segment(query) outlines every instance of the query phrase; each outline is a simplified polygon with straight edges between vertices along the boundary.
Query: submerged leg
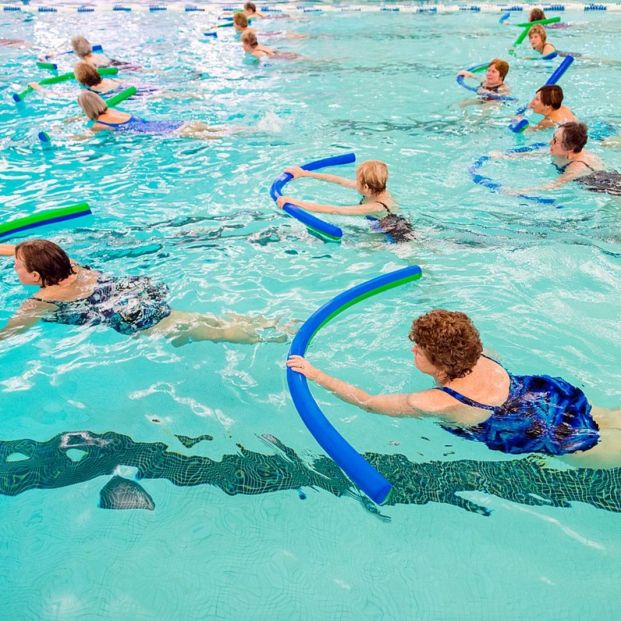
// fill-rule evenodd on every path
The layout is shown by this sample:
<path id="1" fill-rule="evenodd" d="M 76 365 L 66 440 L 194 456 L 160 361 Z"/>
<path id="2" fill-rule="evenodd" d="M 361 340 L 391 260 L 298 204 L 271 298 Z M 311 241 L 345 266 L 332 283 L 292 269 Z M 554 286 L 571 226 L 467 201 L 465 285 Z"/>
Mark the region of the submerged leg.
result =
<path id="1" fill-rule="evenodd" d="M 181 346 L 194 341 L 208 340 L 241 343 L 275 342 L 286 342 L 289 337 L 278 325 L 276 321 L 259 316 L 228 315 L 223 319 L 204 314 L 173 311 L 170 316 L 159 323 L 149 332 L 163 334 L 169 338 L 174 346 Z"/>

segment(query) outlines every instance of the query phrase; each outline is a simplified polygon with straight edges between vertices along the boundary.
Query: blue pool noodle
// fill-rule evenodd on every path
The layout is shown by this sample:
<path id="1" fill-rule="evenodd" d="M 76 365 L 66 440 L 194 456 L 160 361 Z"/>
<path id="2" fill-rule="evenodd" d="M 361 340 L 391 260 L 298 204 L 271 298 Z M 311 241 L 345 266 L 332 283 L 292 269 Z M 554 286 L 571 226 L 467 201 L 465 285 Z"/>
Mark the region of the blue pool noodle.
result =
<path id="1" fill-rule="evenodd" d="M 511 13 L 510 12 L 506 12 L 502 14 L 499 20 L 499 24 L 500 22 L 501 24 L 508 19 L 511 15 Z"/>
<path id="2" fill-rule="evenodd" d="M 311 394 L 305 376 L 287 367 L 287 382 L 293 402 L 302 420 L 319 444 L 346 474 L 362 491 L 377 504 L 383 503 L 392 489 L 392 484 L 387 480 L 356 451 L 338 432 L 326 418 Z M 294 338 L 288 355 L 304 355 L 309 344 L 316 332 L 333 316 L 344 310 L 362 296 L 383 288 L 403 278 L 422 275 L 420 266 L 413 265 L 375 278 L 354 287 L 338 295 L 315 312 L 302 326 Z"/>
<path id="3" fill-rule="evenodd" d="M 550 76 L 544 85 L 546 86 L 556 84 L 574 61 L 574 56 L 566 56 L 556 69 Z M 526 119 L 521 119 L 517 122 L 513 122 L 508 126 L 514 133 L 519 133 L 525 129 L 529 125 L 529 121 Z M 528 105 L 521 107 L 516 111 L 515 116 L 520 116 L 528 109 Z"/>
<path id="4" fill-rule="evenodd" d="M 340 228 L 322 220 L 298 207 L 287 202 L 283 207 L 284 211 L 304 224 L 310 227 L 326 234 L 331 237 L 342 238 L 343 233 Z M 312 171 L 326 167 L 349 164 L 355 162 L 355 153 L 347 153 L 317 160 L 302 165 L 301 168 L 308 171 Z M 294 177 L 289 173 L 284 172 L 274 181 L 270 189 L 270 195 L 275 202 L 281 194 L 284 187 Z"/>
<path id="5" fill-rule="evenodd" d="M 478 169 L 492 157 L 485 155 L 478 158 L 468 169 L 474 183 L 486 187 L 492 191 L 497 192 L 501 190 L 502 184 L 478 173 Z M 556 199 L 547 197 L 543 197 L 523 194 L 519 194 L 518 197 L 535 203 L 547 205 L 555 205 L 556 203 Z M 532 151 L 541 148 L 546 147 L 548 143 L 536 143 L 531 145 L 513 148 L 505 151 L 504 153 L 508 154 Z M 556 205 L 558 208 L 562 205 Z"/>

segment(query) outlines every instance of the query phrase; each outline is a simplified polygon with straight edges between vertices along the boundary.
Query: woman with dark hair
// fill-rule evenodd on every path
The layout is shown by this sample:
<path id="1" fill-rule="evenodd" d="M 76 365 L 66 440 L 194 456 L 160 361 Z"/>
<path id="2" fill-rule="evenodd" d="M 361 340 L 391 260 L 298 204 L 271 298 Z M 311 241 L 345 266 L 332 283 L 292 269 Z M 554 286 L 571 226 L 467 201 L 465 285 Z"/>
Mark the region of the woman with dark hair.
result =
<path id="1" fill-rule="evenodd" d="M 483 353 L 483 348 L 477 329 L 464 313 L 435 309 L 413 321 L 409 339 L 413 342 L 414 364 L 422 372 L 432 377 L 436 384 L 432 389 L 406 394 L 389 394 L 371 395 L 365 391 L 317 369 L 301 356 L 291 356 L 287 363 L 289 367 L 330 391 L 343 400 L 371 412 L 392 416 L 431 416 L 440 419 L 442 428 L 465 439 L 483 442 L 491 449 L 513 454 L 533 452 L 561 456 L 583 466 L 618 467 L 621 463 L 621 411 L 594 410 L 581 390 L 562 379 L 543 375 L 513 375 L 497 362 Z"/>
<path id="2" fill-rule="evenodd" d="M 559 125 L 550 142 L 549 152 L 552 157 L 553 163 L 560 175 L 558 179 L 545 185 L 508 191 L 506 193 L 519 195 L 538 190 L 546 190 L 555 189 L 571 181 L 575 181 L 581 184 L 586 190 L 614 195 L 621 196 L 621 174 L 616 171 L 605 170 L 602 161 L 595 155 L 584 148 L 588 140 L 588 131 L 585 123 L 569 122 Z M 520 152 L 509 155 L 499 152 L 491 152 L 490 157 L 498 159 L 510 159 L 533 155 L 537 156 L 541 153 L 536 151 L 526 153 Z"/>
<path id="3" fill-rule="evenodd" d="M 562 105 L 564 94 L 562 88 L 557 85 L 545 85 L 537 90 L 535 96 L 528 106 L 534 112 L 544 117 L 539 123 L 533 126 L 529 126 L 526 130 L 535 131 L 549 128 L 567 122 L 577 122 L 577 119 L 569 107 Z"/>
<path id="4" fill-rule="evenodd" d="M 166 301 L 168 290 L 165 284 L 151 282 L 150 278 L 142 276 L 115 277 L 77 264 L 70 259 L 61 247 L 47 240 L 31 240 L 16 245 L 0 244 L 0 255 L 15 257 L 15 270 L 22 284 L 40 286 L 38 292 L 23 303 L 19 310 L 0 332 L 0 340 L 24 331 L 40 320 L 71 325 L 105 325 L 124 335 L 157 334 L 169 337 L 175 346 L 202 340 L 254 343 L 262 341 L 284 342 L 288 336 L 280 330 L 275 322 L 263 318 L 232 315 L 222 319 L 210 315 L 173 310 Z M 267 328 L 267 338 L 260 332 Z"/>

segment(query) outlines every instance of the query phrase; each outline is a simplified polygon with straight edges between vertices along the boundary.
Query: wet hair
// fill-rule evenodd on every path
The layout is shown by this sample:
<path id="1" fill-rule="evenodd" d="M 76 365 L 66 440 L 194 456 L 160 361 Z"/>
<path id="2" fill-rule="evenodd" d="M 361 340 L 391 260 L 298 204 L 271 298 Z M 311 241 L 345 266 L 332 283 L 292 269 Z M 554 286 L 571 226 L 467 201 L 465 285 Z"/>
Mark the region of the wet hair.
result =
<path id="1" fill-rule="evenodd" d="M 528 36 L 530 40 L 532 34 L 539 34 L 541 38 L 543 44 L 545 44 L 547 39 L 547 35 L 544 26 L 537 24 L 529 28 Z"/>
<path id="2" fill-rule="evenodd" d="M 100 114 L 104 113 L 108 109 L 105 101 L 97 94 L 93 92 L 85 90 L 78 95 L 78 103 L 86 115 L 91 120 L 96 121 Z"/>
<path id="3" fill-rule="evenodd" d="M 546 19 L 544 12 L 541 8 L 535 7 L 530 11 L 529 16 L 529 22 L 537 21 Z"/>
<path id="4" fill-rule="evenodd" d="M 576 153 L 581 152 L 588 140 L 588 130 L 586 124 L 577 122 L 566 122 L 558 127 L 563 130 L 562 137 L 562 146 L 569 151 Z"/>
<path id="5" fill-rule="evenodd" d="M 447 381 L 464 377 L 470 373 L 481 356 L 483 349 L 478 330 L 466 314 L 442 309 L 435 309 L 414 320 L 409 335 L 409 339 L 417 344 L 432 364 L 446 375 Z"/>
<path id="6" fill-rule="evenodd" d="M 379 194 L 386 190 L 388 178 L 388 167 L 384 162 L 377 160 L 367 160 L 359 165 L 356 170 L 356 176 L 360 186 L 367 185 L 374 194 Z"/>
<path id="7" fill-rule="evenodd" d="M 84 58 L 92 53 L 92 47 L 88 40 L 84 37 L 80 35 L 76 35 L 71 40 L 71 44 L 74 51 L 80 58 Z"/>
<path id="8" fill-rule="evenodd" d="M 253 48 L 258 47 L 258 41 L 256 36 L 254 32 L 250 31 L 247 31 L 242 34 L 241 41 L 246 44 Z"/>
<path id="9" fill-rule="evenodd" d="M 15 247 L 15 256 L 24 262 L 26 269 L 30 272 L 38 272 L 43 287 L 55 285 L 75 273 L 68 256 L 63 249 L 56 244 L 47 240 L 40 239 L 22 242 Z"/>
<path id="10" fill-rule="evenodd" d="M 238 12 L 239 13 L 235 13 L 233 20 L 236 25 L 244 29 L 248 27 L 248 21 L 246 16 L 242 13 Z"/>
<path id="11" fill-rule="evenodd" d="M 499 73 L 501 78 L 504 80 L 509 71 L 509 63 L 499 58 L 495 58 L 490 61 L 489 65 L 495 67 Z"/>
<path id="12" fill-rule="evenodd" d="M 80 60 L 74 67 L 74 74 L 77 80 L 82 84 L 91 87 L 98 85 L 102 82 L 102 78 L 95 67 L 88 63 Z"/>
<path id="13" fill-rule="evenodd" d="M 243 7 L 244 9 L 253 13 L 256 13 L 257 9 L 255 4 L 251 2 L 246 2 Z"/>
<path id="14" fill-rule="evenodd" d="M 564 96 L 562 88 L 557 85 L 546 85 L 536 90 L 540 95 L 541 102 L 547 106 L 551 106 L 554 110 L 558 110 L 561 106 Z"/>

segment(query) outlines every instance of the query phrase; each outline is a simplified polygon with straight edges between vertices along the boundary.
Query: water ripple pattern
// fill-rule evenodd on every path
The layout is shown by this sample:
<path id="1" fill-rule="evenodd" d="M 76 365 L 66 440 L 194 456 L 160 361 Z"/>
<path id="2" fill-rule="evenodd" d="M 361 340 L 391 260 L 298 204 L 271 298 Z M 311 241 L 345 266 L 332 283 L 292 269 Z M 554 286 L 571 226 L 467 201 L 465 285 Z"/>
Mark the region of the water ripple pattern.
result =
<path id="1" fill-rule="evenodd" d="M 505 54 L 515 32 L 498 24 L 498 13 L 436 15 L 381 11 L 297 12 L 253 24 L 265 44 L 302 55 L 300 60 L 246 64 L 232 29 L 218 28 L 218 39 L 203 36 L 221 11 L 213 4 L 204 12 L 0 12 L 0 40 L 18 39 L 18 45 L 0 45 L 0 220 L 87 201 L 94 216 L 36 231 L 67 248 L 76 261 L 113 274 L 145 274 L 168 285 L 173 308 L 219 315 L 228 311 L 302 320 L 328 299 L 370 277 L 419 263 L 426 275 L 416 286 L 356 306 L 321 330 L 308 353 L 317 365 L 374 393 L 411 391 L 431 386 L 413 367 L 407 332 L 415 315 L 440 306 L 471 314 L 486 344 L 513 372 L 557 374 L 582 387 L 596 406 L 621 405 L 621 247 L 619 199 L 569 186 L 554 194 L 563 209 L 538 205 L 473 184 L 467 167 L 481 155 L 520 146 L 527 139 L 506 130 L 515 105 L 460 106 L 468 95 L 454 83 L 457 70 Z M 6 619 L 322 619 L 519 620 L 532 617 L 532 601 L 545 618 L 618 617 L 621 550 L 618 505 L 618 471 L 601 488 L 595 474 L 567 487 L 541 463 L 529 464 L 540 484 L 529 487 L 506 457 L 447 434 L 430 421 L 374 417 L 317 388 L 313 394 L 339 432 L 382 467 L 408 468 L 400 501 L 374 512 L 322 454 L 298 418 L 288 396 L 283 365 L 289 344 L 240 345 L 204 342 L 177 348 L 157 337 L 129 338 L 108 329 L 41 323 L 17 338 L 0 341 L 1 444 L 16 448 L 0 462 L 0 474 L 12 482 L 40 480 L 52 463 L 68 474 L 69 484 L 0 494 L 0 609 Z M 359 160 L 382 159 L 390 166 L 390 189 L 418 234 L 413 244 L 389 245 L 360 219 L 329 218 L 346 231 L 341 244 L 324 244 L 277 208 L 269 197 L 269 183 L 289 165 L 353 150 Z M 121 109 L 149 119 L 199 120 L 236 129 L 218 141 L 115 133 L 78 141 L 87 130 L 76 102 L 77 84 L 66 82 L 15 105 L 10 94 L 47 75 L 34 64 L 37 54 L 67 49 L 69 36 L 80 33 L 102 45 L 107 55 L 141 65 L 142 71 L 120 70 L 122 80 L 157 89 L 153 95 L 123 102 Z M 580 118 L 621 125 L 613 84 L 619 83 L 621 16 L 613 12 L 567 10 L 562 16 L 572 27 L 549 32 L 558 48 L 583 52 L 562 80 L 568 103 Z M 66 433 L 85 430 L 99 438 L 111 433 L 139 446 L 147 467 L 118 450 L 100 455 L 89 477 L 77 476 L 90 457 L 78 446 L 40 465 L 15 447 L 20 442 L 48 443 Z M 489 161 L 484 172 L 508 189 L 550 182 L 555 176 L 546 153 L 539 159 Z M 154 499 L 155 511 L 114 511 L 97 508 L 101 490 L 115 474 L 134 480 Z M 524 104 L 551 72 L 550 64 L 510 58 L 512 93 Z M 10 261 L 0 260 L 0 321 L 6 321 L 30 292 L 19 284 Z M 300 178 L 295 185 L 295 197 L 350 205 L 358 197 L 347 189 Z M 202 484 L 205 463 L 226 465 L 226 485 Z M 621 151 L 588 144 L 612 168 L 621 169 Z M 171 465 L 184 464 L 183 485 L 161 475 Z M 248 487 L 249 471 L 272 485 L 258 492 Z M 71 70 L 74 58 L 67 54 L 58 70 Z M 41 130 L 52 136 L 47 148 L 36 137 Z M 249 470 L 248 458 L 255 455 L 259 470 Z M 337 171 L 353 178 L 353 164 Z"/>

